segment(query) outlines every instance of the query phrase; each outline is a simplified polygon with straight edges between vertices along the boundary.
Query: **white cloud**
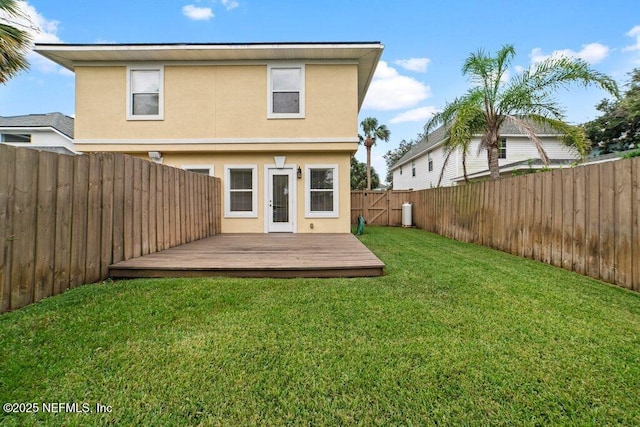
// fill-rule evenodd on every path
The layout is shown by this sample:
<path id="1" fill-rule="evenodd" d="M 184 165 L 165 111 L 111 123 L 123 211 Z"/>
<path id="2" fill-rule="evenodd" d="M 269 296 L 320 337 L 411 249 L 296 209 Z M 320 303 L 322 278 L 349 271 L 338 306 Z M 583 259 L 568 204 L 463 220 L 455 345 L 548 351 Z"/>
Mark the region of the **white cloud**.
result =
<path id="1" fill-rule="evenodd" d="M 426 106 L 409 110 L 399 114 L 388 121 L 392 124 L 407 122 L 425 122 L 435 114 L 438 112 L 438 108 L 431 106 Z"/>
<path id="2" fill-rule="evenodd" d="M 393 62 L 406 70 L 417 72 L 425 73 L 429 64 L 432 61 L 428 58 L 411 58 L 407 59 L 400 59 Z"/>
<path id="3" fill-rule="evenodd" d="M 239 6 L 239 2 L 235 0 L 222 0 L 222 4 L 226 7 L 227 10 L 230 10 L 235 8 Z"/>
<path id="4" fill-rule="evenodd" d="M 562 57 L 575 58 L 579 58 L 591 64 L 598 63 L 608 56 L 610 49 L 606 46 L 599 43 L 592 43 L 581 46 L 583 47 L 578 53 L 570 49 L 556 50 L 549 54 L 544 54 L 541 48 L 534 48 L 529 55 L 533 64 L 539 63 L 549 58 L 558 58 Z"/>
<path id="5" fill-rule="evenodd" d="M 363 108 L 377 110 L 396 110 L 410 108 L 431 96 L 431 91 L 430 87 L 419 81 L 410 77 L 401 75 L 384 61 L 380 61 L 377 68 L 364 102 Z"/>
<path id="6" fill-rule="evenodd" d="M 207 7 L 198 7 L 192 4 L 190 4 L 183 7 L 182 10 L 183 14 L 188 18 L 192 20 L 209 20 L 215 16 L 211 8 Z"/>
<path id="7" fill-rule="evenodd" d="M 4 14 L 0 14 L 0 18 L 8 20 L 10 24 L 29 33 L 34 43 L 63 43 L 58 34 L 60 27 L 60 22 L 56 20 L 49 20 L 37 11 L 35 7 L 31 5 L 26 1 L 19 1 L 19 16 L 15 17 L 8 17 Z M 27 59 L 31 65 L 31 68 L 43 73 L 50 74 L 59 74 L 67 76 L 73 76 L 73 73 L 32 51 L 27 54 Z"/>
<path id="8" fill-rule="evenodd" d="M 623 49 L 623 51 L 631 51 L 640 50 L 640 25 L 637 25 L 625 34 L 630 37 L 635 37 L 636 41 L 637 42 L 633 45 L 628 46 Z"/>
<path id="9" fill-rule="evenodd" d="M 48 20 L 43 16 L 31 5 L 26 1 L 18 1 L 20 16 L 8 18 L 2 13 L 0 17 L 7 19 L 10 23 L 18 28 L 28 32 L 35 43 L 58 43 L 62 42 L 57 33 L 59 29 L 60 22 L 55 20 Z"/>

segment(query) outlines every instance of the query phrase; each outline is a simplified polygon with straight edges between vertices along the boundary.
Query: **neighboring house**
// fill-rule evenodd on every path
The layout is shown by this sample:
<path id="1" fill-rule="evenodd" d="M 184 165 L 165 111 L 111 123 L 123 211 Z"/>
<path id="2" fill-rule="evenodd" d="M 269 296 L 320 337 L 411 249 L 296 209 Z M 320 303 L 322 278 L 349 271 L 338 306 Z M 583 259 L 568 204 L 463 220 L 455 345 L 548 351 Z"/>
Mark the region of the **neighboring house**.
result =
<path id="1" fill-rule="evenodd" d="M 60 113 L 49 113 L 47 114 L 36 114 L 7 117 L 0 117 L 0 143 L 4 143 L 16 146 L 55 152 L 65 154 L 77 154 L 73 141 L 74 135 L 74 119 Z"/>
<path id="2" fill-rule="evenodd" d="M 629 150 L 621 151 L 600 155 L 592 152 L 580 165 L 586 165 L 602 163 L 617 161 L 623 159 L 626 155 L 637 152 L 639 149 L 631 149 Z"/>
<path id="3" fill-rule="evenodd" d="M 223 189 L 222 232 L 350 232 L 350 158 L 358 147 L 358 114 L 383 49 L 379 42 L 339 43 L 165 44 L 38 44 L 34 50 L 76 74 L 76 102 L 75 141 L 77 149 L 84 152 L 106 151 L 127 153 L 162 163 L 220 177 Z"/>
<path id="4" fill-rule="evenodd" d="M 576 162 L 580 157 L 576 150 L 563 144 L 556 133 L 540 131 L 536 132 L 550 160 L 549 166 L 544 166 L 538 152 L 527 136 L 506 122 L 500 130 L 501 146 L 499 154 L 499 162 L 501 174 L 510 174 L 525 173 L 536 169 L 566 167 Z M 446 156 L 444 145 L 446 141 L 445 128 L 441 127 L 431 133 L 408 152 L 391 167 L 393 174 L 393 188 L 399 190 L 412 189 L 416 190 L 437 187 Z M 487 178 L 489 174 L 486 150 L 479 150 L 481 135 L 477 135 L 470 143 L 466 161 L 467 173 L 470 179 Z M 444 170 L 441 186 L 449 186 L 464 182 L 462 149 L 456 149 L 451 153 Z"/>

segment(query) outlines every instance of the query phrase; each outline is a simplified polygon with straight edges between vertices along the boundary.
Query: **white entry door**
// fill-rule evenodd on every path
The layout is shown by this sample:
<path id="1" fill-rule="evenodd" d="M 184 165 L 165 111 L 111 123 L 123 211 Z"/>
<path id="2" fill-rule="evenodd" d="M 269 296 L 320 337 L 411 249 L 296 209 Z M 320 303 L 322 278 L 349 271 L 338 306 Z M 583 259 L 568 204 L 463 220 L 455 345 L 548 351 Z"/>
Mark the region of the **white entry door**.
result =
<path id="1" fill-rule="evenodd" d="M 294 173 L 293 169 L 284 168 L 284 169 L 269 168 L 267 176 L 268 182 L 268 191 L 267 210 L 267 232 L 294 232 L 295 222 L 295 202 Z"/>

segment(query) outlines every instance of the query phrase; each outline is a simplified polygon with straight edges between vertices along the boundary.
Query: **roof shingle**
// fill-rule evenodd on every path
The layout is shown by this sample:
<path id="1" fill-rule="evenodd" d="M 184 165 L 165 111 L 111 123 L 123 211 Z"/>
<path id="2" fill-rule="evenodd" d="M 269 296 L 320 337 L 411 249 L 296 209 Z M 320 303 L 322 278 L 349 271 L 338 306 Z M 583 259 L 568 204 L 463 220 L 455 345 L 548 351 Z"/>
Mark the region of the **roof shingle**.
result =
<path id="1" fill-rule="evenodd" d="M 4 117 L 0 116 L 0 128 L 9 128 L 13 127 L 18 128 L 43 128 L 50 127 L 72 139 L 74 138 L 74 119 L 61 113 L 55 112 L 56 113 L 39 114 L 35 114 L 19 116 Z"/>

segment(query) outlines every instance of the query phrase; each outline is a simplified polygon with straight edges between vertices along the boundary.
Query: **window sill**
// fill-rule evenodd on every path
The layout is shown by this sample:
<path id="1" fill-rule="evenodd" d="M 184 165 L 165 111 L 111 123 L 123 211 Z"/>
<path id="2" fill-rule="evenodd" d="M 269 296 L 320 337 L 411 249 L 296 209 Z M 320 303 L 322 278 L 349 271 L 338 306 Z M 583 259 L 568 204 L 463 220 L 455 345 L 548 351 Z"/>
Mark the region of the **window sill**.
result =
<path id="1" fill-rule="evenodd" d="M 303 115 L 299 114 L 271 114 L 267 116 L 268 121 L 269 120 L 274 119 L 276 120 L 283 119 L 303 119 L 307 118 Z"/>
<path id="2" fill-rule="evenodd" d="M 165 117 L 161 116 L 127 116 L 127 121 L 163 121 Z"/>
<path id="3" fill-rule="evenodd" d="M 337 218 L 339 217 L 338 213 L 334 212 L 320 212 L 314 213 L 306 212 L 305 214 L 305 218 Z"/>

